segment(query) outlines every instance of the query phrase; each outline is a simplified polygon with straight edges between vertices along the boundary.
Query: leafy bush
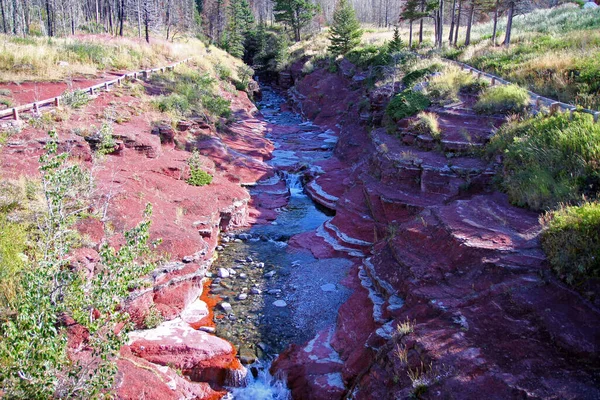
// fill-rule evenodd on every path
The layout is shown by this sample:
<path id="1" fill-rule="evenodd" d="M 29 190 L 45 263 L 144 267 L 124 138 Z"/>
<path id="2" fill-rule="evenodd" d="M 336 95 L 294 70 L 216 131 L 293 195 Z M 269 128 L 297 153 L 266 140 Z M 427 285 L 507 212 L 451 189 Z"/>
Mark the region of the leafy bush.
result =
<path id="1" fill-rule="evenodd" d="M 168 112 L 175 111 L 183 115 L 184 115 L 189 111 L 190 107 L 188 100 L 185 96 L 178 94 L 174 93 L 167 96 L 163 96 L 158 99 L 155 104 L 159 111 L 164 112 Z"/>
<path id="2" fill-rule="evenodd" d="M 418 133 L 430 135 L 432 137 L 436 140 L 439 140 L 441 133 L 439 127 L 438 118 L 437 114 L 428 112 L 420 112 L 415 120 L 411 121 L 410 125 L 411 129 Z"/>
<path id="3" fill-rule="evenodd" d="M 151 208 L 147 207 L 144 221 L 131 230 L 124 233 L 124 242 L 117 251 L 105 243 L 99 249 L 100 261 L 95 268 L 93 277 L 88 278 L 70 265 L 69 255 L 77 237 L 74 226 L 89 208 L 86 198 L 86 191 L 90 186 L 90 174 L 79 165 L 68 161 L 69 153 L 58 153 L 57 133 L 51 132 L 51 139 L 46 146 L 46 153 L 40 157 L 40 171 L 46 210 L 37 221 L 39 228 L 29 239 L 39 247 L 39 255 L 22 269 L 18 296 L 14 304 L 14 314 L 0 321 L 0 364 L 2 368 L 0 383 L 4 397 L 12 398 L 103 398 L 112 386 L 117 369 L 116 358 L 127 337 L 128 326 L 123 324 L 127 317 L 122 302 L 132 289 L 142 285 L 142 277 L 155 267 L 149 260 L 150 252 L 148 245 Z M 88 335 L 84 350 L 92 359 L 77 357 L 81 349 L 68 349 L 65 324 L 71 320 L 80 325 Z M 123 327 L 117 332 L 117 326 Z"/>
<path id="4" fill-rule="evenodd" d="M 501 127 L 487 146 L 487 152 L 492 155 L 503 155 L 504 161 L 502 184 L 513 203 L 535 209 L 544 209 L 553 208 L 558 204 L 581 200 L 582 195 L 594 198 L 600 191 L 600 125 L 593 122 L 593 116 L 576 112 L 572 121 L 567 114 L 558 114 L 551 116 L 540 115 L 523 121 L 514 121 Z"/>
<path id="5" fill-rule="evenodd" d="M 428 107 L 430 103 L 429 99 L 423 94 L 407 89 L 397 95 L 391 100 L 386 109 L 386 113 L 391 119 L 396 121 L 414 115 Z"/>
<path id="6" fill-rule="evenodd" d="M 497 86 L 491 87 L 485 90 L 480 97 L 474 108 L 478 113 L 493 114 L 522 113 L 528 106 L 530 102 L 530 97 L 526 90 L 516 85 L 509 85 L 505 86 Z"/>
<path id="7" fill-rule="evenodd" d="M 202 165 L 199 154 L 196 149 L 192 154 L 192 155 L 187 161 L 188 165 L 190 168 L 190 176 L 187 181 L 188 184 L 195 186 L 204 186 L 212 183 L 213 177 L 202 169 Z"/>
<path id="8" fill-rule="evenodd" d="M 62 95 L 62 100 L 65 105 L 70 107 L 76 109 L 80 108 L 87 104 L 91 99 L 87 92 L 80 90 L 76 90 L 72 91 L 65 91 Z"/>
<path id="9" fill-rule="evenodd" d="M 185 70 L 175 73 L 160 75 L 157 74 L 152 77 L 156 84 L 162 85 L 166 90 L 173 92 L 166 96 L 162 96 L 154 102 L 156 108 L 162 112 L 174 112 L 182 116 L 185 116 L 196 113 L 203 115 L 207 113 L 209 117 L 223 117 L 227 118 L 231 117 L 230 102 L 222 97 L 217 95 L 218 89 L 216 86 L 216 81 L 207 74 L 202 74 L 194 70 Z"/>
<path id="10" fill-rule="evenodd" d="M 546 215 L 544 223 L 546 229 L 543 233 L 541 239 L 542 245 L 555 272 L 568 283 L 577 285 L 591 278 L 600 278 L 600 202 L 588 202 L 580 206 L 563 207 L 555 212 Z"/>

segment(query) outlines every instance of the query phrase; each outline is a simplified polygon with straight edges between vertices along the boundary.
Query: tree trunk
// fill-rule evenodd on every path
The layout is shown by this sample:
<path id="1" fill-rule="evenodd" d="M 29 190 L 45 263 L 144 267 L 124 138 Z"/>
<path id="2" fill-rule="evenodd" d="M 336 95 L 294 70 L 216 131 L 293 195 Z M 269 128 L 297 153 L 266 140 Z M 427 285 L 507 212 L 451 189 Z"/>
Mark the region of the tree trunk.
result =
<path id="1" fill-rule="evenodd" d="M 0 0 L 0 9 L 2 16 L 3 27 L 3 31 L 6 35 L 8 33 L 6 17 L 5 12 L 4 4 L 4 0 Z"/>
<path id="2" fill-rule="evenodd" d="M 442 48 L 443 44 L 443 20 L 444 4 L 444 0 L 439 0 L 439 9 L 438 36 L 438 48 Z"/>
<path id="3" fill-rule="evenodd" d="M 120 7 L 119 5 L 120 11 L 119 31 L 119 35 L 122 36 L 123 36 L 123 29 L 125 16 L 124 9 L 124 4 L 125 0 L 121 0 L 119 1 Z"/>
<path id="4" fill-rule="evenodd" d="M 143 0 L 137 0 L 137 10 L 138 28 L 138 37 L 142 37 L 141 27 L 142 23 L 141 18 L 142 20 L 141 11 L 141 1 Z"/>
<path id="5" fill-rule="evenodd" d="M 506 33 L 505 36 L 504 43 L 503 43 L 505 47 L 509 47 L 511 38 L 511 34 L 513 18 L 514 14 L 515 3 L 511 2 L 509 5 L 507 23 Z"/>
<path id="6" fill-rule="evenodd" d="M 96 20 L 96 24 L 99 24 L 100 22 L 99 5 L 99 0 L 95 0 L 95 8 Z"/>
<path id="7" fill-rule="evenodd" d="M 454 40 L 454 45 L 456 48 L 458 39 L 460 24 L 462 10 L 462 6 L 463 0 L 459 0 L 459 6 L 457 16 L 455 33 Z"/>
<path id="8" fill-rule="evenodd" d="M 47 23 L 47 33 L 50 37 L 54 36 L 53 26 L 52 9 L 50 2 L 52 0 L 46 0 Z"/>
<path id="9" fill-rule="evenodd" d="M 474 14 L 475 8 L 475 4 L 474 0 L 472 0 L 471 8 L 469 12 L 468 24 L 467 29 L 465 42 L 465 46 L 468 46 L 470 43 L 471 35 L 471 31 Z"/>
<path id="10" fill-rule="evenodd" d="M 419 22 L 419 43 L 420 45 L 423 41 L 423 18 L 421 18 Z M 420 9 L 421 12 L 424 12 L 425 8 L 425 0 L 421 0 Z"/>
<path id="11" fill-rule="evenodd" d="M 498 19 L 499 15 L 499 0 L 496 0 L 494 12 L 494 16 L 493 31 L 491 40 L 493 45 L 496 46 L 497 26 Z"/>
<path id="12" fill-rule="evenodd" d="M 451 17 L 451 23 L 449 35 L 448 39 L 449 43 L 450 46 L 452 43 L 454 33 L 455 21 L 456 1 L 457 0 L 453 0 L 452 10 Z"/>
<path id="13" fill-rule="evenodd" d="M 69 5 L 70 11 L 69 11 L 71 15 L 70 17 L 71 23 L 71 31 L 72 35 L 75 35 L 75 14 L 73 9 L 73 5 L 71 2 Z"/>
<path id="14" fill-rule="evenodd" d="M 13 34 L 16 35 L 18 34 L 18 5 L 17 0 L 13 0 Z"/>
<path id="15" fill-rule="evenodd" d="M 412 48 L 413 30 L 413 21 L 411 20 L 409 24 L 409 48 Z"/>
<path id="16" fill-rule="evenodd" d="M 146 9 L 144 12 L 145 12 L 144 19 L 145 39 L 147 43 L 150 43 L 149 29 L 150 21 L 149 10 Z"/>

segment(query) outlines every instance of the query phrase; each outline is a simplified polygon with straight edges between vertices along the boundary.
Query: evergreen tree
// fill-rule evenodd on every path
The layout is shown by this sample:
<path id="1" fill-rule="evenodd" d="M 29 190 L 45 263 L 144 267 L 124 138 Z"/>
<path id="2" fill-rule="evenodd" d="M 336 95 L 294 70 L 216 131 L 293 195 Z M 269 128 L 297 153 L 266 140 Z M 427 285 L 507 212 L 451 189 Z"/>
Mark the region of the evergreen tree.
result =
<path id="1" fill-rule="evenodd" d="M 349 4 L 347 0 L 339 0 L 333 16 L 333 23 L 330 29 L 331 34 L 329 38 L 331 42 L 329 49 L 334 55 L 344 55 L 359 44 L 363 32 L 360 28 L 360 24 L 356 16 L 355 11 L 351 4 Z"/>
<path id="2" fill-rule="evenodd" d="M 226 32 L 226 37 L 224 47 L 229 53 L 235 57 L 241 58 L 244 54 L 244 42 L 254 23 L 254 18 L 249 4 L 247 0 L 231 0 L 228 10 L 229 16 L 229 20 Z"/>
<path id="3" fill-rule="evenodd" d="M 294 33 L 294 38 L 297 42 L 301 40 L 301 29 L 307 25 L 317 13 L 319 7 L 309 0 L 275 0 L 273 11 L 276 22 L 282 22 L 291 27 Z"/>
<path id="4" fill-rule="evenodd" d="M 392 52 L 397 52 L 401 50 L 404 45 L 400 36 L 399 30 L 400 29 L 396 26 L 394 30 L 393 38 L 391 42 L 388 45 L 389 50 Z"/>

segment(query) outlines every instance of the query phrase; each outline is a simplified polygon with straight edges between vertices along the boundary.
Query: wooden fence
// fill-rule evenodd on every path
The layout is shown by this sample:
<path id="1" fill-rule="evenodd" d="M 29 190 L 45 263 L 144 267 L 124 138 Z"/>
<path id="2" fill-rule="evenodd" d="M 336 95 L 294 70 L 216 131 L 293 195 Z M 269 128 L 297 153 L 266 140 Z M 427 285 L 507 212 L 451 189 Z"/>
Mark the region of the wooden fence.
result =
<path id="1" fill-rule="evenodd" d="M 188 58 L 164 67 L 138 71 L 125 74 L 115 79 L 98 84 L 85 88 L 77 89 L 83 92 L 86 92 L 92 95 L 97 91 L 108 91 L 111 86 L 120 86 L 123 81 L 129 79 L 136 79 L 140 77 L 147 79 L 151 73 L 162 73 L 168 70 L 172 70 L 179 65 L 183 63 L 187 63 L 193 58 Z M 32 110 L 36 112 L 43 107 L 58 107 L 63 97 L 61 96 L 51 98 L 15 107 L 0 111 L 0 119 L 8 117 L 17 120 L 20 118 L 20 113 Z"/>

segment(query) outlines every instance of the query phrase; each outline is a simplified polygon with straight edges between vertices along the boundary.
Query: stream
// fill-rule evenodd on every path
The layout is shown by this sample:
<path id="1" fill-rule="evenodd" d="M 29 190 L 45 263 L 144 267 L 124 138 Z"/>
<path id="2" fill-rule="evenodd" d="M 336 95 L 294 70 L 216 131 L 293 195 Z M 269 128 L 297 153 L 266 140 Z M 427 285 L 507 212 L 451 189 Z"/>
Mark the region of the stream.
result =
<path id="1" fill-rule="evenodd" d="M 350 290 L 339 284 L 347 275 L 351 265 L 350 260 L 339 258 L 318 260 L 309 252 L 287 252 L 287 242 L 292 235 L 315 230 L 332 217 L 331 212 L 316 205 L 303 191 L 303 172 L 314 167 L 313 162 L 331 157 L 337 139 L 333 131 L 326 132 L 308 122 L 303 122 L 298 114 L 280 110 L 285 99 L 267 87 L 263 89 L 262 100 L 257 104 L 266 120 L 273 125 L 267 136 L 275 145 L 273 157 L 268 163 L 276 169 L 277 175 L 250 188 L 250 194 L 266 193 L 263 188 L 281 181 L 285 182 L 289 198 L 288 204 L 280 209 L 277 219 L 268 225 L 257 225 L 244 232 L 223 233 L 218 249 L 219 255 L 208 277 L 212 280 L 209 294 L 217 303 L 214 312 L 217 335 L 229 341 L 237 348 L 240 359 L 251 372 L 244 387 L 230 389 L 227 399 L 287 399 L 291 396 L 282 377 L 274 377 L 269 374 L 270 361 L 293 343 L 301 344 L 313 338 L 318 331 L 334 324 L 339 306 L 349 298 Z"/>

